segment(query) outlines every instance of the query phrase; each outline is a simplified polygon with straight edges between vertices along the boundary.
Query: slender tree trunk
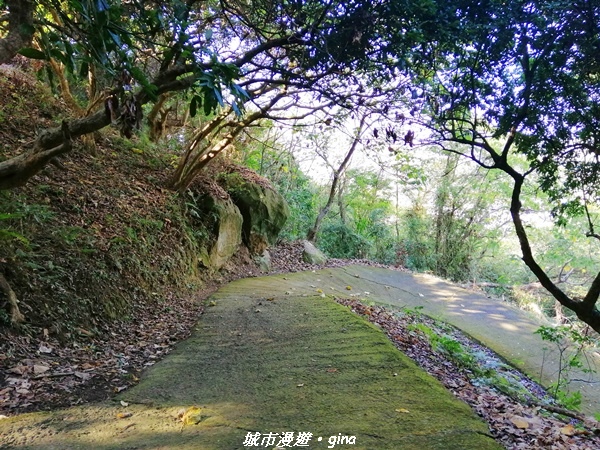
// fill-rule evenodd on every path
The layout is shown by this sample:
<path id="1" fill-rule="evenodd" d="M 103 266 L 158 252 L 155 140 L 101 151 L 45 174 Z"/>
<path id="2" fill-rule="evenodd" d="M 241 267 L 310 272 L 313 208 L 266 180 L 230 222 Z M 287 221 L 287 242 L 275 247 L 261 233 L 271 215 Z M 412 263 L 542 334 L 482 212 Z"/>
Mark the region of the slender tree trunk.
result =
<path id="1" fill-rule="evenodd" d="M 307 240 L 314 243 L 321 226 L 323 220 L 328 213 L 334 201 L 336 195 L 339 182 L 349 163 L 354 152 L 358 146 L 366 119 L 366 116 L 362 116 L 356 135 L 354 138 L 350 148 L 344 159 L 338 168 L 334 171 L 332 183 L 330 190 L 328 199 L 325 205 L 320 210 L 313 226 L 307 233 Z"/>
<path id="2" fill-rule="evenodd" d="M 344 203 L 344 191 L 346 190 L 347 182 L 347 177 L 343 176 L 341 184 L 337 194 L 338 202 L 338 206 L 340 213 L 340 219 L 342 224 L 346 225 L 347 221 L 346 212 L 346 206 Z"/>
<path id="3" fill-rule="evenodd" d="M 286 95 L 282 92 L 274 96 L 269 103 L 260 109 L 248 115 L 242 121 L 226 120 L 232 113 L 232 108 L 228 108 L 197 132 L 190 141 L 186 150 L 168 184 L 172 188 L 180 192 L 185 191 L 200 172 L 218 155 L 229 147 L 243 130 L 255 122 L 265 117 L 274 105 Z"/>
<path id="4" fill-rule="evenodd" d="M 66 104 L 80 117 L 85 115 L 85 111 L 77 102 L 73 96 L 70 89 L 70 85 L 67 79 L 66 79 L 64 66 L 59 62 L 52 58 L 49 61 L 50 66 L 57 77 L 59 81 L 62 97 Z"/>
<path id="5" fill-rule="evenodd" d="M 165 125 L 169 110 L 163 110 L 163 106 L 170 95 L 166 93 L 159 96 L 159 97 L 148 115 L 147 120 L 150 130 L 150 140 L 153 142 L 158 142 L 162 137 L 164 133 Z"/>

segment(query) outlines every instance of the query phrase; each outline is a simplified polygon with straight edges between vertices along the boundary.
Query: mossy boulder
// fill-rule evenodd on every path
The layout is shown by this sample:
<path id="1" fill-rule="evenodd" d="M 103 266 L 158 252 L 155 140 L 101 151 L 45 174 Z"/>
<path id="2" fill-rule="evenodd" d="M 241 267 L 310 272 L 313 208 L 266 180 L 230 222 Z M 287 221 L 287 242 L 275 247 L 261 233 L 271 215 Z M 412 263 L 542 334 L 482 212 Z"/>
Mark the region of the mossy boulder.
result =
<path id="1" fill-rule="evenodd" d="M 253 173 L 252 180 L 248 175 L 235 172 L 220 177 L 220 181 L 223 187 L 230 195 L 243 216 L 242 233 L 242 240 L 253 255 L 262 255 L 267 248 L 275 243 L 279 234 L 290 214 L 288 206 L 284 198 L 269 185 L 267 180 Z"/>
<path id="2" fill-rule="evenodd" d="M 272 266 L 272 262 L 270 254 L 267 249 L 260 255 L 258 255 L 254 256 L 254 260 L 257 265 L 262 272 L 267 273 L 271 270 Z"/>
<path id="3" fill-rule="evenodd" d="M 213 227 L 215 239 L 209 250 L 201 258 L 204 265 L 214 270 L 218 270 L 223 267 L 228 260 L 235 254 L 241 244 L 242 226 L 243 219 L 240 211 L 229 196 L 216 196 L 209 194 L 204 194 L 201 199 L 202 208 L 206 214 L 210 216 Z"/>
<path id="4" fill-rule="evenodd" d="M 310 242 L 304 239 L 303 243 L 304 249 L 302 255 L 303 261 L 310 264 L 316 264 L 320 265 L 326 263 L 328 259 L 326 255 L 317 248 Z"/>

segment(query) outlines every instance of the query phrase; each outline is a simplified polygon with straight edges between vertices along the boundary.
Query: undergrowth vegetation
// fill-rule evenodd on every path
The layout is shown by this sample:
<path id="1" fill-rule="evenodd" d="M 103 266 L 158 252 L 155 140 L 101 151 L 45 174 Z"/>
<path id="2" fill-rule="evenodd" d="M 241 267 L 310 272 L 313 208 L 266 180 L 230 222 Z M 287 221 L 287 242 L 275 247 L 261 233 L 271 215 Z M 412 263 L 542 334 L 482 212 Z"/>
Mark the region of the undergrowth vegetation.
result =
<path id="1" fill-rule="evenodd" d="M 183 294 L 202 283 L 198 261 L 199 249 L 211 239 L 211 230 L 195 208 L 193 198 L 187 198 L 164 188 L 167 168 L 171 168 L 175 156 L 163 146 L 150 142 L 144 133 L 130 141 L 109 130 L 96 137 L 98 148 L 94 155 L 78 143 L 74 154 L 49 166 L 31 183 L 21 188 L 0 191 L 0 273 L 4 273 L 19 300 L 18 306 L 27 319 L 20 331 L 26 333 L 49 333 L 68 338 L 75 333 L 96 333 L 109 321 L 130 319 L 135 308 L 155 307 L 170 289 Z M 3 156 L 10 156 L 10 150 L 33 138 L 36 128 L 49 126 L 45 118 L 64 108 L 46 88 L 21 71 L 0 72 L 0 101 L 19 110 L 3 109 L 0 134 L 5 146 Z M 0 297 L 0 326 L 10 326 L 10 318 L 4 299 Z M 11 98 L 16 96 L 20 100 L 15 104 Z"/>

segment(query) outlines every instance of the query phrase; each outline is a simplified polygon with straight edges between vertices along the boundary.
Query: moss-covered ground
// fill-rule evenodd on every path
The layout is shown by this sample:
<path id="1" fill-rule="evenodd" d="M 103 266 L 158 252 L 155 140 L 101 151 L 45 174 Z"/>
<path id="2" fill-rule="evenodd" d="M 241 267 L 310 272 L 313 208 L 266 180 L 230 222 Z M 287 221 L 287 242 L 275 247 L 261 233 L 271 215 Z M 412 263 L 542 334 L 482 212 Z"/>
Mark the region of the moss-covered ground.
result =
<path id="1" fill-rule="evenodd" d="M 243 449 L 246 436 L 261 434 L 256 448 L 275 448 L 284 433 L 295 433 L 288 446 L 293 448 L 300 433 L 313 433 L 307 448 L 386 449 L 483 449 L 501 448 L 487 433 L 487 426 L 466 406 L 394 348 L 381 331 L 328 298 L 265 291 L 262 296 L 250 291 L 255 288 L 249 280 L 233 283 L 214 295 L 194 334 L 166 358 L 151 368 L 138 385 L 113 403 L 74 408 L 47 415 L 29 415 L 0 421 L 0 434 L 5 436 L 5 448 L 86 448 L 105 449 L 180 448 L 220 450 Z M 187 425 L 176 417 L 193 405 L 200 409 L 184 417 Z M 278 439 L 268 440 L 268 433 L 279 433 Z M 355 436 L 342 444 L 340 436 Z M 117 413 L 126 413 L 132 416 L 119 419 Z"/>

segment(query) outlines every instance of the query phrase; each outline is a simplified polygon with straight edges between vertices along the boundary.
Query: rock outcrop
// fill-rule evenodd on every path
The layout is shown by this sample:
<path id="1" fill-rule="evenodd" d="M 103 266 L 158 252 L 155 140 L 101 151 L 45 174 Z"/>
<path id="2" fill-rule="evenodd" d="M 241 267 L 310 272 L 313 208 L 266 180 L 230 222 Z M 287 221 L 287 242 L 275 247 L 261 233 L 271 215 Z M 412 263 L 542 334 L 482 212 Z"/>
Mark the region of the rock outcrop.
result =
<path id="1" fill-rule="evenodd" d="M 242 241 L 248 248 L 252 255 L 261 255 L 269 246 L 274 244 L 289 215 L 289 208 L 284 198 L 269 185 L 267 180 L 246 169 L 246 171 L 229 173 L 221 177 L 220 181 L 222 186 L 230 195 L 243 216 L 242 233 Z M 252 173 L 252 179 L 248 176 L 248 172 Z"/>
<path id="2" fill-rule="evenodd" d="M 209 247 L 200 256 L 202 263 L 207 267 L 213 270 L 218 270 L 223 267 L 230 258 L 237 252 L 242 240 L 241 238 L 243 218 L 239 210 L 227 193 L 220 190 L 216 191 L 213 189 L 210 193 L 206 192 L 197 198 L 196 205 L 206 219 L 208 227 L 212 227 L 214 239 Z"/>
<path id="3" fill-rule="evenodd" d="M 253 259 L 263 272 L 269 272 L 271 263 L 267 248 L 274 244 L 289 215 L 289 208 L 283 197 L 273 189 L 269 181 L 249 169 L 225 163 L 220 169 L 220 173 L 198 179 L 192 194 L 193 204 L 196 211 L 195 218 L 205 226 L 211 237 L 209 245 L 201 251 L 199 258 L 204 266 L 215 271 L 221 269 L 240 248 L 241 243 L 245 245 Z"/>
<path id="4" fill-rule="evenodd" d="M 326 263 L 328 259 L 326 255 L 317 248 L 310 242 L 304 239 L 303 244 L 304 248 L 302 256 L 303 261 L 310 264 L 316 264 L 321 265 Z"/>

